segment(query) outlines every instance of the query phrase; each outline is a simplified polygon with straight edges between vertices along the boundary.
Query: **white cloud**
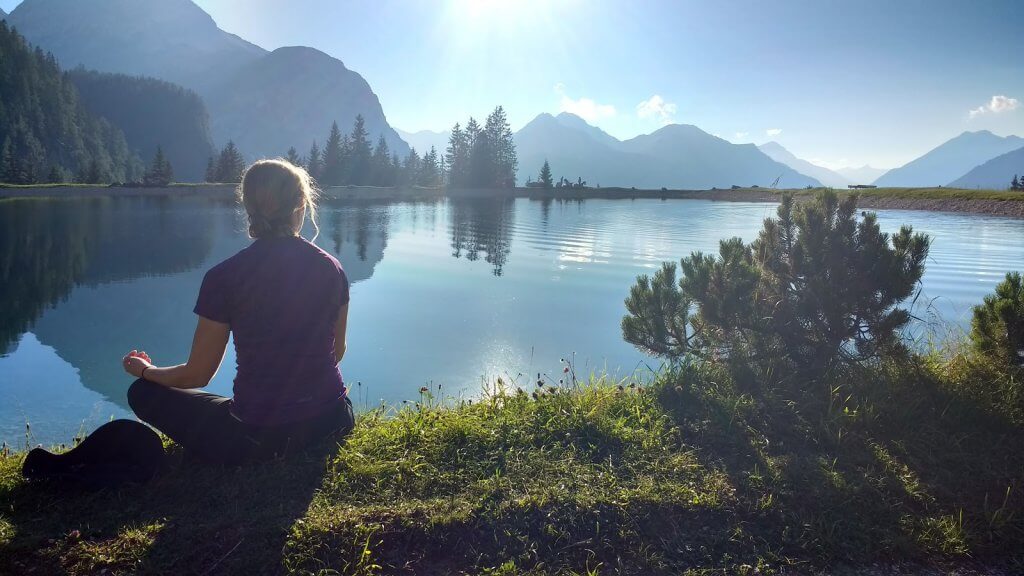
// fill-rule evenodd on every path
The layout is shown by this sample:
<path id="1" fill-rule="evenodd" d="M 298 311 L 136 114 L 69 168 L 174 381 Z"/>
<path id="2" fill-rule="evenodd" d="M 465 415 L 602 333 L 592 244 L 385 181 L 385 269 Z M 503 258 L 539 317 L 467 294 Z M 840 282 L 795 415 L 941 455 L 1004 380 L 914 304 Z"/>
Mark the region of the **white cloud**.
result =
<path id="1" fill-rule="evenodd" d="M 744 141 L 748 140 L 749 132 L 736 132 L 735 135 L 735 140 L 738 141 Z"/>
<path id="2" fill-rule="evenodd" d="M 656 94 L 647 100 L 640 102 L 636 107 L 638 117 L 642 119 L 655 118 L 663 124 L 668 124 L 673 121 L 673 117 L 677 111 L 677 104 L 665 101 L 662 96 Z"/>
<path id="3" fill-rule="evenodd" d="M 765 132 L 767 136 L 776 136 L 782 133 L 783 130 L 780 128 L 770 128 L 772 129 L 767 129 Z"/>
<path id="4" fill-rule="evenodd" d="M 980 115 L 989 113 L 996 114 L 1017 109 L 1020 105 L 1019 99 L 1011 98 L 1004 95 L 993 95 L 988 104 L 976 108 L 969 111 L 969 118 L 974 118 Z"/>
<path id="5" fill-rule="evenodd" d="M 566 94 L 564 84 L 559 83 L 554 86 L 555 91 L 560 97 L 560 112 L 568 112 L 576 115 L 587 121 L 592 123 L 602 118 L 613 116 L 617 113 L 614 106 L 609 104 L 600 104 L 589 98 L 585 98 L 573 99 Z"/>

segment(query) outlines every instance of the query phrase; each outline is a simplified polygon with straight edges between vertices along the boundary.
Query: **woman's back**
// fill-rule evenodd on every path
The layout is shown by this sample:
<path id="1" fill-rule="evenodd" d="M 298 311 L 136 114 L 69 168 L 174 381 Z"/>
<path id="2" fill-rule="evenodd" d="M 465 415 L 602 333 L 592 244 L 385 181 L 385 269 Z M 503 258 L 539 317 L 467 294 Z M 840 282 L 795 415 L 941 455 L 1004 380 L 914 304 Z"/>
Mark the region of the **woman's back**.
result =
<path id="1" fill-rule="evenodd" d="M 197 315 L 230 325 L 235 345 L 237 366 L 232 412 L 243 421 L 258 425 L 273 425 L 311 417 L 345 393 L 335 355 L 335 326 L 341 307 L 348 303 L 348 282 L 341 267 L 335 258 L 299 236 L 259 238 L 253 244 L 211 269 L 204 279 L 195 310 Z"/>

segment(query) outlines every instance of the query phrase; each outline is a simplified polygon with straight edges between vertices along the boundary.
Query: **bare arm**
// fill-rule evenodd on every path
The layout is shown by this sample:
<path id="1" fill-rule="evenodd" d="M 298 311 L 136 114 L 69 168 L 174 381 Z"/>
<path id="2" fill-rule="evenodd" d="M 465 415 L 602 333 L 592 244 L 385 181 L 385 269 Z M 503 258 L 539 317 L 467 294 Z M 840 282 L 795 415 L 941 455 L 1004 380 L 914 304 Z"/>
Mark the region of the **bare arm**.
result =
<path id="1" fill-rule="evenodd" d="M 213 321 L 200 316 L 197 325 L 189 358 L 185 364 L 167 367 L 157 367 L 148 362 L 148 356 L 143 357 L 129 355 L 124 358 L 124 367 L 127 372 L 137 377 L 142 377 L 143 373 L 146 379 L 171 388 L 201 388 L 207 386 L 218 370 L 224 355 L 230 331 L 228 324 Z"/>
<path id="2" fill-rule="evenodd" d="M 345 354 L 347 345 L 346 337 L 347 330 L 348 302 L 340 309 L 335 325 L 335 340 L 334 353 L 336 362 L 340 363 Z"/>

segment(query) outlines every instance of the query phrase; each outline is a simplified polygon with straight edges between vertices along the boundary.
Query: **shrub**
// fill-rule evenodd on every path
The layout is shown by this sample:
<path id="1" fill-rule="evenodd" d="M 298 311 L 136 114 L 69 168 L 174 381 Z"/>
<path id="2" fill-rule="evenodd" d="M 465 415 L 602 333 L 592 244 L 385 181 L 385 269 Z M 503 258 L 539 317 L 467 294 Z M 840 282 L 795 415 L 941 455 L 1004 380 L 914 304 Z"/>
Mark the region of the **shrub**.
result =
<path id="1" fill-rule="evenodd" d="M 825 371 L 837 361 L 856 362 L 878 356 L 883 349 L 900 346 L 899 331 L 909 322 L 910 313 L 898 305 L 912 294 L 923 273 L 930 238 L 905 226 L 893 236 L 880 231 L 875 214 L 867 213 L 858 221 L 855 194 L 841 200 L 833 191 L 822 191 L 811 201 L 797 205 L 791 195 L 784 196 L 776 218 L 767 218 L 757 240 L 747 245 L 739 237 L 721 241 L 718 256 L 696 252 L 681 261 L 682 276 L 678 290 L 666 285 L 675 278 L 675 266 L 667 265 L 652 279 L 641 276 L 626 302 L 628 314 L 622 321 L 624 339 L 646 351 L 675 359 L 686 353 L 749 357 L 765 364 L 786 358 L 800 368 L 816 372 Z M 687 322 L 691 331 L 682 329 Z"/>
<path id="2" fill-rule="evenodd" d="M 986 296 L 982 304 L 974 307 L 970 337 L 974 346 L 977 351 L 1006 365 L 1014 366 L 1024 364 L 1024 305 L 1024 280 L 1019 272 L 1007 273 L 1005 280 L 997 285 L 994 293 Z"/>

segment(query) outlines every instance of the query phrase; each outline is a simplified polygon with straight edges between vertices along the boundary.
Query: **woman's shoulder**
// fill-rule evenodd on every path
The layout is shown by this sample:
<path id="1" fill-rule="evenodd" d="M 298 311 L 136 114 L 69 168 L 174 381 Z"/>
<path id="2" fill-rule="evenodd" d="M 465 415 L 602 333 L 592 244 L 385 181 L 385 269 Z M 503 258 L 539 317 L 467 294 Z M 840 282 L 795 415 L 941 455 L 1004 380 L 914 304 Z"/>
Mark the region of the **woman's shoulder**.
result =
<path id="1" fill-rule="evenodd" d="M 344 275 L 343 267 L 336 257 L 308 240 L 302 239 L 305 250 L 309 253 L 313 260 L 321 262 L 324 266 L 328 266 Z"/>

